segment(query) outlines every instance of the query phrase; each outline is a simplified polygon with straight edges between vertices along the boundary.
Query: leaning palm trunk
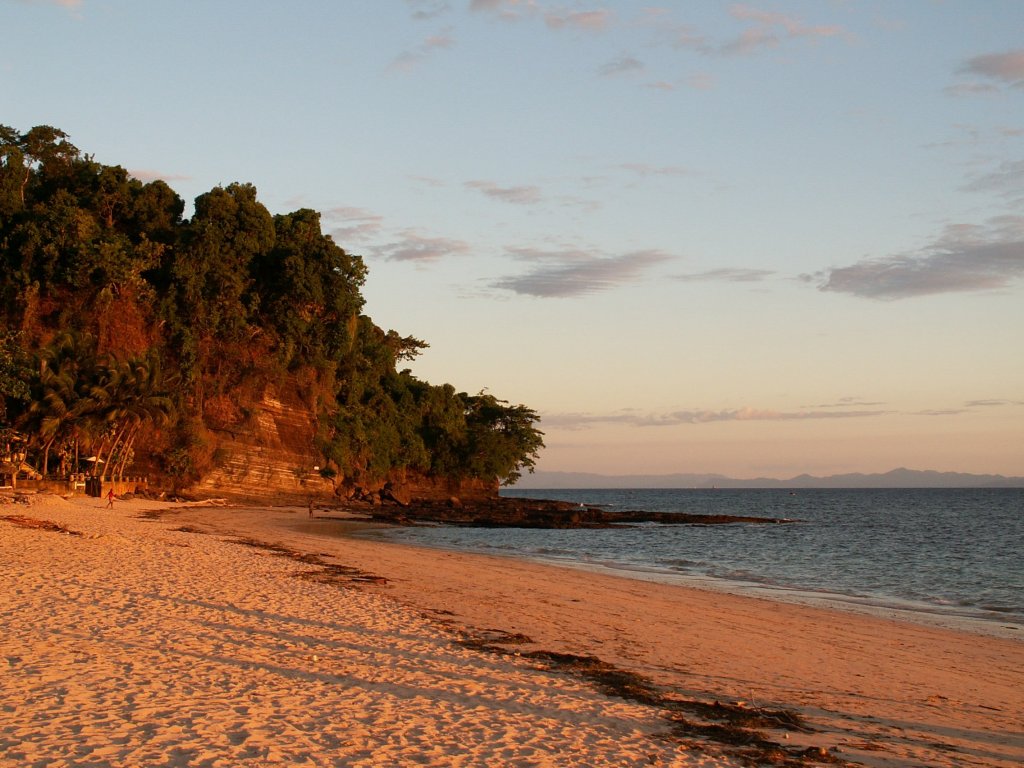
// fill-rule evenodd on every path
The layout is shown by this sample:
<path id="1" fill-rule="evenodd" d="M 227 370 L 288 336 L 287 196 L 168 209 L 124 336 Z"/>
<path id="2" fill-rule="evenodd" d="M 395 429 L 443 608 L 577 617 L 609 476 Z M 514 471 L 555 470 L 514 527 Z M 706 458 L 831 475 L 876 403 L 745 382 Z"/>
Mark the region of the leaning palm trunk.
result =
<path id="1" fill-rule="evenodd" d="M 126 423 L 115 432 L 113 441 L 110 446 L 106 454 L 108 459 L 114 456 L 117 447 L 120 442 L 127 425 Z M 93 470 L 95 476 L 103 477 L 102 469 L 104 450 L 106 447 L 106 440 L 104 439 L 99 450 L 96 454 L 96 459 Z"/>
<path id="2" fill-rule="evenodd" d="M 124 475 L 124 471 L 129 460 L 133 453 L 133 447 L 140 430 L 139 425 L 135 424 L 123 444 L 122 450 L 122 454 L 118 463 L 116 474 L 118 480 L 122 480 Z"/>
<path id="3" fill-rule="evenodd" d="M 50 449 L 56 437 L 52 437 L 47 440 L 44 446 L 43 456 L 42 473 L 43 477 L 46 477 L 48 473 L 48 462 Z"/>

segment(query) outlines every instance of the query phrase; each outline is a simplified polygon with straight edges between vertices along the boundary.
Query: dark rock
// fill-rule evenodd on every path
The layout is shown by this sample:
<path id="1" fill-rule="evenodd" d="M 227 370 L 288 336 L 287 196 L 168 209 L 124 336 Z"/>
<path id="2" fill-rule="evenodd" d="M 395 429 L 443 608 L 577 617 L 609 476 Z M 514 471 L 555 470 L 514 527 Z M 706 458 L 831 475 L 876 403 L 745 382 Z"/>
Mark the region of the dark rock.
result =
<path id="1" fill-rule="evenodd" d="M 372 518 L 382 521 L 402 524 L 417 523 L 436 523 L 476 527 L 512 527 L 553 529 L 626 527 L 642 523 L 656 523 L 670 525 L 774 524 L 793 521 L 774 518 L 726 515 L 696 515 L 692 514 L 636 511 L 610 511 L 602 508 L 561 501 L 498 497 L 456 504 L 427 501 L 416 501 L 400 508 L 385 506 L 373 510 Z"/>
<path id="2" fill-rule="evenodd" d="M 408 488 L 403 485 L 389 482 L 385 485 L 380 494 L 382 499 L 386 499 L 394 502 L 402 507 L 407 507 L 411 503 L 412 497 Z"/>

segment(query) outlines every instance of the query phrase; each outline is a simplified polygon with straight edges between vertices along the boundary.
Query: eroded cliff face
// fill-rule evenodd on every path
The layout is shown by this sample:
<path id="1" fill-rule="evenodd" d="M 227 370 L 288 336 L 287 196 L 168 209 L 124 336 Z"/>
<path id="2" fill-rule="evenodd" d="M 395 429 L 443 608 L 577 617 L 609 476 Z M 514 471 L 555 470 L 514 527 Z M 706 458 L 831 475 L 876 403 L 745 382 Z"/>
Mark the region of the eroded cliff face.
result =
<path id="1" fill-rule="evenodd" d="M 212 429 L 216 467 L 190 490 L 198 494 L 257 499 L 278 499 L 282 502 L 333 494 L 333 484 L 319 474 L 317 457 L 314 450 L 315 418 L 310 409 L 297 398 L 269 386 L 255 405 L 244 425 L 223 426 Z"/>
<path id="2" fill-rule="evenodd" d="M 497 497 L 498 483 L 474 479 L 461 481 L 444 478 L 434 478 L 411 472 L 401 472 L 383 480 L 370 483 L 340 476 L 329 479 L 320 474 L 321 459 L 313 447 L 317 426 L 315 412 L 297 396 L 268 386 L 252 409 L 244 425 L 221 426 L 213 429 L 216 467 L 189 491 L 198 494 L 276 503 L 306 503 L 311 497 L 325 501 L 357 501 L 372 504 L 392 504 L 405 505 L 421 501 L 441 502 L 472 501 Z"/>

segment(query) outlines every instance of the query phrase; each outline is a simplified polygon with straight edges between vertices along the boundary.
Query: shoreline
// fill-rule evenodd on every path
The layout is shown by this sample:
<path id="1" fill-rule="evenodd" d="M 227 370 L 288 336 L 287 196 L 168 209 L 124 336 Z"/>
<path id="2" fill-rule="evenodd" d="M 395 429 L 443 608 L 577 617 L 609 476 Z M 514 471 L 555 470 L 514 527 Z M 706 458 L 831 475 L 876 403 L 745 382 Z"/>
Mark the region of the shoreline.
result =
<path id="1" fill-rule="evenodd" d="M 289 547 L 333 552 L 344 563 L 384 575 L 399 599 L 477 630 L 495 630 L 535 641 L 526 647 L 597 657 L 616 666 L 645 675 L 681 693 L 711 701 L 745 701 L 768 707 L 792 708 L 811 715 L 819 732 L 805 743 L 818 746 L 838 746 L 842 757 L 872 766 L 1011 766 L 1024 759 L 1024 737 L 1012 715 L 1024 709 L 1024 645 L 1019 640 L 968 633 L 890 618 L 638 580 L 491 555 L 437 549 L 357 537 L 341 540 L 300 531 L 309 522 L 283 510 L 252 513 L 267 532 Z M 973 740 L 1003 744 L 998 748 L 975 744 Z M 972 734 L 964 743 L 958 735 Z"/>
<path id="2" fill-rule="evenodd" d="M 335 610 L 334 601 L 367 600 L 362 620 L 377 628 L 352 644 L 363 646 L 392 619 L 375 615 L 400 613 L 399 624 L 419 632 L 469 634 L 491 652 L 464 657 L 442 680 L 485 666 L 522 663 L 544 666 L 534 652 L 592 658 L 651 682 L 674 698 L 740 707 L 797 712 L 813 732 L 767 730 L 770 739 L 791 749 L 838 747 L 835 757 L 881 768 L 919 766 L 1012 766 L 1024 759 L 1024 739 L 1017 716 L 1024 708 L 1024 646 L 1018 641 L 968 634 L 866 616 L 514 560 L 353 538 L 335 539 L 298 531 L 307 511 L 293 508 L 236 508 L 163 505 L 136 500 L 133 510 L 161 509 L 156 520 L 137 521 L 123 506 L 112 513 L 68 502 L 45 509 L 0 507 L 0 515 L 25 511 L 75 528 L 105 525 L 97 541 L 66 538 L 70 548 L 100 548 L 127 538 L 153 560 L 210 549 L 227 563 L 233 578 L 207 574 L 195 589 L 227 589 L 257 565 L 274 574 L 256 589 L 276 599 L 280 591 L 288 592 L 288 612 L 314 619 L 301 601 L 317 596 L 316 611 Z M 736 765 L 728 750 L 694 752 L 677 745 L 667 751 L 657 732 L 666 730 L 664 715 L 647 707 L 646 744 L 638 748 L 635 734 L 592 745 L 579 763 L 537 758 L 546 749 L 558 751 L 562 732 L 530 716 L 515 739 L 535 750 L 532 759 L 490 756 L 495 765 Z M 24 532 L 0 521 L 0 535 L 46 546 L 63 538 L 45 531 Z M 435 743 L 448 725 L 445 712 L 404 703 L 423 717 Z M 338 587 L 346 571 L 380 577 L 381 581 L 354 590 Z M 136 579 L 185 578 L 132 560 Z M 565 683 L 558 671 L 547 671 L 538 690 Z M 342 706 L 320 688 L 313 708 Z M 632 704 L 599 696 L 601 712 Z M 296 568 L 316 568 L 295 591 Z M 436 764 L 486 765 L 482 751 L 478 762 L 449 759 Z M 323 751 L 315 765 L 367 764 L 356 761 L 332 763 Z M 306 553 L 301 560 L 281 561 L 280 552 Z M 242 537 L 262 543 L 263 549 L 239 547 Z M 406 760 L 426 744 L 407 744 Z M 476 717 L 461 710 L 459 722 L 477 723 Z M 11 737 L 0 730 L 0 757 Z M 275 685 L 294 686 L 294 680 L 277 675 Z M 56 621 L 80 621 L 72 611 Z M 572 728 L 588 733 L 582 718 Z M 507 673 L 492 673 L 494 686 Z M 39 548 L 37 558 L 53 556 Z M 357 663 L 346 655 L 339 664 Z"/>
<path id="3" fill-rule="evenodd" d="M 767 600 L 864 615 L 961 632 L 1024 642 L 1024 624 L 999 616 L 972 615 L 966 611 L 944 610 L 939 606 L 892 597 L 850 595 L 822 590 L 803 589 L 758 582 L 744 582 L 707 575 L 687 574 L 658 569 L 554 557 L 523 555 L 417 542 L 411 543 L 389 539 L 386 531 L 395 527 L 386 525 L 374 526 L 366 530 L 326 532 L 317 535 L 342 538 L 351 537 L 440 551 L 462 552 L 536 563 L 540 565 L 590 572 L 618 577 L 719 593 L 759 598 Z M 382 532 L 378 534 L 372 530 L 379 527 Z"/>

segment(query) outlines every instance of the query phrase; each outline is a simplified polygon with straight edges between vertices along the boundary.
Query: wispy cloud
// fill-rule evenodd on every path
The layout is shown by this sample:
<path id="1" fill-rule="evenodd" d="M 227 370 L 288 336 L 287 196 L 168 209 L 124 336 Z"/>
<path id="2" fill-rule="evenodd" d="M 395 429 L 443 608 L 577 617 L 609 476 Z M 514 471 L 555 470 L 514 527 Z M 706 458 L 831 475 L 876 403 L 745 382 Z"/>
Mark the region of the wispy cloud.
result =
<path id="1" fill-rule="evenodd" d="M 183 181 L 192 180 L 190 175 L 166 173 L 158 171 L 145 169 L 129 169 L 128 172 L 131 176 L 143 182 L 151 182 L 157 180 L 162 180 L 166 182 L 175 181 Z"/>
<path id="2" fill-rule="evenodd" d="M 447 183 L 435 177 L 420 175 L 409 175 L 408 178 L 420 185 L 435 189 L 442 188 L 446 186 Z"/>
<path id="3" fill-rule="evenodd" d="M 331 227 L 331 235 L 338 242 L 343 244 L 349 242 L 366 240 L 377 235 L 382 228 L 384 218 L 363 208 L 351 207 L 335 207 L 324 212 L 324 218 L 331 222 L 338 222 L 337 226 Z"/>
<path id="4" fill-rule="evenodd" d="M 407 5 L 409 6 L 412 17 L 417 20 L 430 20 L 442 15 L 450 10 L 450 4 L 442 0 L 406 0 Z"/>
<path id="5" fill-rule="evenodd" d="M 673 275 L 673 279 L 685 282 L 713 281 L 728 282 L 757 282 L 762 281 L 774 275 L 774 271 L 758 269 L 734 268 L 721 268 L 702 272 Z"/>
<path id="6" fill-rule="evenodd" d="M 672 258 L 667 253 L 654 250 L 639 251 L 615 256 L 608 256 L 581 250 L 548 251 L 529 249 L 514 249 L 509 252 L 516 259 L 533 263 L 534 267 L 524 274 L 506 277 L 491 283 L 492 287 L 521 294 L 547 298 L 559 298 L 581 296 L 611 289 L 637 281 L 648 268 Z"/>
<path id="7" fill-rule="evenodd" d="M 699 72 L 685 77 L 669 80 L 659 80 L 646 83 L 646 87 L 654 90 L 673 91 L 683 87 L 695 90 L 705 91 L 715 89 L 717 82 L 715 76 L 706 72 Z"/>
<path id="8" fill-rule="evenodd" d="M 549 11 L 544 14 L 545 23 L 549 28 L 557 30 L 572 28 L 593 32 L 604 30 L 609 24 L 613 16 L 611 11 L 604 9 L 599 10 L 579 11 L 568 12 L 564 11 Z"/>
<path id="9" fill-rule="evenodd" d="M 390 71 L 405 72 L 413 70 L 418 66 L 435 51 L 451 48 L 455 42 L 450 28 L 428 37 L 414 48 L 403 52 L 394 59 L 389 67 Z"/>
<path id="10" fill-rule="evenodd" d="M 1008 86 L 1014 89 L 1024 89 L 1024 48 L 1007 52 L 981 55 L 968 59 L 958 68 L 958 74 L 976 79 L 952 84 L 943 90 L 948 96 L 960 97 L 997 94 L 1001 92 L 1001 86 Z"/>
<path id="11" fill-rule="evenodd" d="M 740 36 L 720 46 L 716 52 L 726 55 L 747 55 L 765 48 L 777 47 L 782 40 L 801 38 L 828 38 L 841 35 L 844 31 L 842 27 L 835 25 L 808 25 L 795 16 L 774 12 L 765 11 L 746 4 L 735 4 L 730 9 L 730 15 L 741 22 L 750 25 Z"/>
<path id="12" fill-rule="evenodd" d="M 890 411 L 878 410 L 837 411 L 833 410 L 805 410 L 785 411 L 746 407 L 735 409 L 710 410 L 706 409 L 681 410 L 658 414 L 647 414 L 631 410 L 610 414 L 590 414 L 578 413 L 544 414 L 545 427 L 557 427 L 565 429 L 579 429 L 602 424 L 621 424 L 637 427 L 668 427 L 725 422 L 792 421 L 835 419 L 867 418 L 885 415 Z"/>
<path id="13" fill-rule="evenodd" d="M 495 13 L 499 18 L 508 21 L 520 20 L 523 16 L 535 14 L 539 9 L 538 3 L 534 0 L 471 0 L 470 11 Z"/>
<path id="14" fill-rule="evenodd" d="M 557 31 L 574 29 L 589 32 L 600 32 L 609 27 L 614 19 L 614 12 L 602 8 L 582 10 L 551 6 L 538 0 L 470 0 L 470 11 L 490 13 L 505 21 L 518 21 L 528 17 L 541 18 L 548 28 Z"/>
<path id="15" fill-rule="evenodd" d="M 400 235 L 400 240 L 387 244 L 368 248 L 369 252 L 378 257 L 389 261 L 434 262 L 450 256 L 460 256 L 468 254 L 472 247 L 464 241 L 442 237 L 431 237 L 414 230 L 404 230 Z"/>
<path id="16" fill-rule="evenodd" d="M 81 8 L 83 4 L 83 0 L 20 0 L 21 3 L 32 5 L 52 5 L 74 10 Z"/>
<path id="17" fill-rule="evenodd" d="M 977 177 L 965 186 L 966 190 L 971 191 L 994 192 L 1006 196 L 1013 196 L 1024 195 L 1024 160 L 1016 161 L 1003 161 L 996 170 L 990 172 Z"/>
<path id="18" fill-rule="evenodd" d="M 1024 88 L 1024 49 L 1020 49 L 1001 53 L 981 55 L 967 60 L 960 70 L 962 73 L 979 76 L 1006 83 L 1015 88 Z"/>
<path id="19" fill-rule="evenodd" d="M 803 277 L 818 284 L 819 290 L 846 293 L 867 298 L 891 300 L 941 293 L 1002 289 L 1024 276 L 1024 216 L 1000 216 L 992 219 L 985 225 L 962 224 L 948 226 L 936 241 L 919 252 L 864 260 L 850 266 L 830 269 L 821 274 Z"/>
<path id="20" fill-rule="evenodd" d="M 1004 399 L 979 399 L 968 401 L 964 404 L 966 408 L 1014 406 L 1024 405 L 1024 401 Z"/>
<path id="21" fill-rule="evenodd" d="M 478 190 L 483 194 L 493 199 L 508 203 L 520 205 L 530 205 L 540 202 L 542 196 L 540 188 L 533 186 L 516 186 L 504 187 L 488 181 L 475 180 L 466 182 L 465 186 Z"/>
<path id="22" fill-rule="evenodd" d="M 970 83 L 959 83 L 948 86 L 943 90 L 947 95 L 955 97 L 962 97 L 995 94 L 999 93 L 1001 89 L 990 83 L 981 83 L 974 82 Z"/>
<path id="23" fill-rule="evenodd" d="M 694 174 L 692 170 L 683 166 L 673 165 L 654 165 L 643 163 L 622 163 L 618 167 L 636 174 L 643 177 L 658 176 L 686 176 Z"/>
<path id="24" fill-rule="evenodd" d="M 885 402 L 873 401 L 867 401 L 854 397 L 844 397 L 833 403 L 826 403 L 802 407 L 808 409 L 840 408 L 861 407 L 872 407 L 885 405 Z"/>
<path id="25" fill-rule="evenodd" d="M 609 77 L 639 73 L 644 71 L 645 67 L 641 61 L 630 55 L 622 55 L 608 62 L 599 68 L 598 73 L 604 77 Z"/>

